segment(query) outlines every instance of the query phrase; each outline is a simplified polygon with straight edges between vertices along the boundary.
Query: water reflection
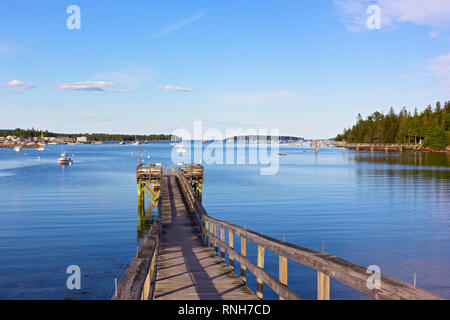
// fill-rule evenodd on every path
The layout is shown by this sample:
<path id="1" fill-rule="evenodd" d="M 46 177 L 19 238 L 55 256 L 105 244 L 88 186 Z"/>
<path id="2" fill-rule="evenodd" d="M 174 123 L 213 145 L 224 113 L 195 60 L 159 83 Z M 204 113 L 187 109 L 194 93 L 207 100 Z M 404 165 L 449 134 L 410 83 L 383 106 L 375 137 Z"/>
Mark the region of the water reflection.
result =
<path id="1" fill-rule="evenodd" d="M 413 166 L 427 166 L 446 167 L 450 167 L 450 153 L 440 153 L 418 152 L 413 152 L 394 154 L 374 153 L 360 152 L 354 159 L 358 162 L 376 163 L 389 164 L 393 164 Z"/>
<path id="2" fill-rule="evenodd" d="M 147 233 L 148 233 L 155 218 L 155 213 L 154 215 L 155 207 L 156 206 L 152 205 L 146 209 L 145 206 L 138 205 L 138 216 L 137 237 L 137 241 L 139 242 L 143 241 Z"/>

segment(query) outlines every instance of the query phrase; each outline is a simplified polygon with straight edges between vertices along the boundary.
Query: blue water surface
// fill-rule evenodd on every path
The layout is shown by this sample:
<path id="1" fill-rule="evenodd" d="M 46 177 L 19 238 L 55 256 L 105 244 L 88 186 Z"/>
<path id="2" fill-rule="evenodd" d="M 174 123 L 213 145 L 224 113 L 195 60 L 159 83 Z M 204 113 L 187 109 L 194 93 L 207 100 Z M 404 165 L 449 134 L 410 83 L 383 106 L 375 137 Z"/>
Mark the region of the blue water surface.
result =
<path id="1" fill-rule="evenodd" d="M 280 158 L 280 169 L 276 175 L 260 175 L 260 165 L 205 165 L 204 205 L 210 215 L 289 242 L 320 251 L 323 243 L 326 252 L 363 266 L 378 265 L 383 273 L 411 283 L 416 272 L 418 286 L 450 299 L 450 154 L 413 153 L 393 154 L 346 151 L 324 147 L 319 154 L 304 153 L 302 148 L 285 146 L 279 149 L 289 155 Z M 0 299 L 110 299 L 114 291 L 114 278 L 120 279 L 141 242 L 142 224 L 138 222 L 137 193 L 135 170 L 139 160 L 139 147 L 130 145 L 105 144 L 101 145 L 49 145 L 44 153 L 30 149 L 17 153 L 9 149 L 0 149 Z M 306 299 L 316 299 L 316 271 L 289 261 L 289 287 Z M 171 146 L 167 143 L 155 142 L 142 146 L 142 158 L 149 162 L 165 162 L 171 167 Z M 332 280 L 331 285 L 331 299 L 366 299 L 363 294 Z M 82 272 L 82 289 L 73 291 L 66 287 L 69 265 L 78 265 Z M 266 251 L 265 266 L 274 276 L 278 276 L 278 257 Z M 62 151 L 67 151 L 74 159 L 74 165 L 62 167 L 55 162 Z M 276 295 L 266 286 L 264 298 L 277 299 Z M 249 243 L 249 256 L 255 261 L 256 247 Z M 256 289 L 255 278 L 249 275 L 249 287 Z"/>

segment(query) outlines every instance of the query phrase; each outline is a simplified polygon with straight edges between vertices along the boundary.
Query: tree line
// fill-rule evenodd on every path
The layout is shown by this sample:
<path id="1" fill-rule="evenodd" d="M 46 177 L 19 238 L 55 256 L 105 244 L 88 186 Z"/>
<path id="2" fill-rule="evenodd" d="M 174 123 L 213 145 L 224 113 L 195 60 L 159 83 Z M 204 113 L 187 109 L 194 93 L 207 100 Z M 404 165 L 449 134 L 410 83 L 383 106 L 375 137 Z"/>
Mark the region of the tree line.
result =
<path id="1" fill-rule="evenodd" d="M 67 134 L 55 133 L 47 131 L 43 131 L 43 137 L 66 137 L 74 139 L 81 136 L 86 136 L 89 142 L 100 141 L 104 142 L 111 141 L 118 141 L 131 142 L 136 140 L 143 141 L 169 141 L 172 139 L 172 135 L 159 134 L 141 135 L 110 134 L 95 133 L 91 134 Z M 28 129 L 0 130 L 0 137 L 15 136 L 24 139 L 39 137 L 41 137 L 41 131 L 33 128 L 32 129 Z"/>
<path id="2" fill-rule="evenodd" d="M 359 113 L 356 124 L 351 128 L 345 129 L 344 132 L 336 137 L 336 141 L 345 141 L 351 143 L 419 144 L 429 148 L 444 149 L 450 144 L 450 101 L 446 101 L 443 107 L 439 101 L 435 104 L 434 109 L 430 104 L 426 109 L 419 113 L 416 107 L 413 113 L 407 111 L 405 107 L 397 114 L 392 107 L 387 115 L 377 111 L 373 113 L 364 120 Z"/>

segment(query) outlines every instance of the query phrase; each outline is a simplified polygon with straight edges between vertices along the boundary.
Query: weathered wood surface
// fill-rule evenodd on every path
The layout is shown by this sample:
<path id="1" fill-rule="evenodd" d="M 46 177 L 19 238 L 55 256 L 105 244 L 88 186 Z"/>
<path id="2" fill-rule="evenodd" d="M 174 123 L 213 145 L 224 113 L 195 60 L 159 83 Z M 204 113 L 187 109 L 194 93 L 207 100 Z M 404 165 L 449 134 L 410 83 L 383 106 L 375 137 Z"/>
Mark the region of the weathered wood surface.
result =
<path id="1" fill-rule="evenodd" d="M 416 288 L 412 285 L 385 275 L 381 275 L 381 282 L 382 284 L 380 289 L 369 289 L 367 285 L 368 274 L 366 269 L 362 267 L 340 258 L 329 254 L 319 252 L 275 239 L 217 219 L 208 216 L 207 220 L 209 224 L 213 224 L 231 231 L 236 235 L 253 242 L 267 250 L 291 260 L 312 268 L 371 297 L 376 299 L 401 300 L 440 300 L 444 298 L 430 292 L 419 288 Z M 231 250 L 230 251 L 228 245 L 217 240 L 220 246 L 222 246 L 237 260 L 246 260 L 241 256 Z M 261 277 L 265 275 L 253 265 L 252 268 L 257 272 L 261 273 Z M 246 262 L 247 267 L 251 266 L 251 262 Z"/>
<path id="2" fill-rule="evenodd" d="M 162 226 L 161 243 L 159 255 L 154 300 L 258 300 L 255 294 L 240 280 L 229 266 L 202 244 L 200 231 L 185 203 L 175 175 L 170 173 L 165 173 L 162 178 L 167 186 L 162 192 L 162 217 Z"/>

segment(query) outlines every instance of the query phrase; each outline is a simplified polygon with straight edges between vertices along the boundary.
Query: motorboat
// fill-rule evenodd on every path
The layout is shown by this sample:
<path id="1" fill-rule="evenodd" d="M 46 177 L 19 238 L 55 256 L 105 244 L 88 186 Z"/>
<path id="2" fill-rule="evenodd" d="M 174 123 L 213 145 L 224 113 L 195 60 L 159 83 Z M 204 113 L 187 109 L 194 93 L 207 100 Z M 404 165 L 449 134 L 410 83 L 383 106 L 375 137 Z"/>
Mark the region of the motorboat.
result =
<path id="1" fill-rule="evenodd" d="M 73 164 L 73 161 L 65 152 L 61 154 L 59 160 L 58 158 L 58 163 L 61 165 L 69 165 Z"/>
<path id="2" fill-rule="evenodd" d="M 15 152 L 19 152 L 23 149 L 19 146 L 15 146 L 14 149 Z"/>

